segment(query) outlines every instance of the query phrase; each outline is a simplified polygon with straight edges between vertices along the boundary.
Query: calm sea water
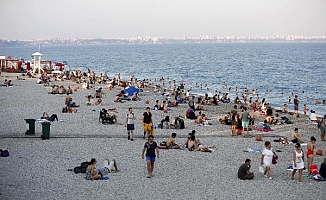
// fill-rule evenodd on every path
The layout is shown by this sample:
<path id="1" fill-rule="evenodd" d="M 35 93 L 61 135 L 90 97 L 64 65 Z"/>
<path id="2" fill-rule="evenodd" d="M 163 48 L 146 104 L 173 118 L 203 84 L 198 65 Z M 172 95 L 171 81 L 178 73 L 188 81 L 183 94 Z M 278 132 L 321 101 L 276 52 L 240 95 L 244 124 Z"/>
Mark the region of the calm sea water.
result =
<path id="1" fill-rule="evenodd" d="M 167 82 L 175 79 L 186 83 L 187 88 L 192 87 L 194 92 L 201 94 L 209 93 L 211 95 L 216 93 L 216 91 L 229 92 L 231 98 L 235 96 L 235 89 L 237 85 L 241 93 L 246 86 L 251 90 L 256 88 L 261 98 L 265 97 L 271 105 L 278 107 L 288 102 L 289 95 L 293 99 L 292 93 L 298 94 L 300 101 L 299 110 L 302 111 L 303 104 L 306 103 L 309 109 L 315 109 L 318 115 L 326 115 L 326 105 L 316 105 L 315 100 L 326 100 L 326 44 L 166 44 L 162 45 L 125 45 L 91 46 L 41 47 L 42 60 L 67 61 L 72 70 L 76 66 L 85 66 L 98 73 L 108 72 L 111 77 L 121 73 L 122 78 L 128 79 L 131 72 L 137 78 L 147 78 L 158 79 L 163 76 Z M 22 48 L 0 48 L 0 55 L 11 56 L 17 59 L 22 58 L 29 61 L 33 53 L 38 51 L 38 47 L 24 47 Z M 227 84 L 226 89 L 221 88 L 223 81 Z M 293 104 L 289 104 L 289 110 L 293 109 Z M 272 93 L 266 92 L 272 89 Z M 313 101 L 307 101 L 307 97 Z M 231 91 L 227 90 L 232 87 Z"/>

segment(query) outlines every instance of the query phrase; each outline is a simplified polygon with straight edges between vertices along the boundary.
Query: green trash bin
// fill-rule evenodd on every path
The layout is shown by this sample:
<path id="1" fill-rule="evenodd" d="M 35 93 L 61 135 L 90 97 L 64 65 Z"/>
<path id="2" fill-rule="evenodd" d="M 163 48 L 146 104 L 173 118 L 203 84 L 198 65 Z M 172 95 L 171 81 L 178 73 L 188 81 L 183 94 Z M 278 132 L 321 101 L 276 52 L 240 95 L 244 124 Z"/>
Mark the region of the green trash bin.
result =
<path id="1" fill-rule="evenodd" d="M 44 140 L 45 139 L 50 139 L 50 127 L 51 123 L 49 122 L 43 122 L 42 125 L 42 134 L 41 138 Z"/>
<path id="2" fill-rule="evenodd" d="M 26 123 L 30 124 L 29 125 L 29 130 L 26 131 L 25 134 L 30 134 L 34 135 L 35 133 L 35 121 L 37 120 L 33 119 L 25 119 Z"/>

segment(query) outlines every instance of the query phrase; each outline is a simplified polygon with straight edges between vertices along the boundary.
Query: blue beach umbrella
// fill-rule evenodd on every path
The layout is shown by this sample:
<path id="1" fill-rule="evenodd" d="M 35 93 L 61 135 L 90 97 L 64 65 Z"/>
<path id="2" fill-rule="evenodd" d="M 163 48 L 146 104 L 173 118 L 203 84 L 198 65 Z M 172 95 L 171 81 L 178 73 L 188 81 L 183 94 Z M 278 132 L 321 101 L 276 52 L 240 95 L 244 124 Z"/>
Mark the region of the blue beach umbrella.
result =
<path id="1" fill-rule="evenodd" d="M 124 93 L 129 96 L 131 96 L 136 93 L 139 93 L 140 89 L 138 87 L 134 86 L 129 86 L 124 89 Z"/>

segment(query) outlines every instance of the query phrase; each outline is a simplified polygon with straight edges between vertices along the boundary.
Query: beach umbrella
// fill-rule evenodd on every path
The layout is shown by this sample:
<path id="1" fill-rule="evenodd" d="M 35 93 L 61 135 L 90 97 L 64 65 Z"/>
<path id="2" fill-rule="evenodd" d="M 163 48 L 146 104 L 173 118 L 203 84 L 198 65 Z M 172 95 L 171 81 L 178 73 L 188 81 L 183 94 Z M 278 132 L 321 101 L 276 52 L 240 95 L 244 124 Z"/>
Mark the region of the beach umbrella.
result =
<path id="1" fill-rule="evenodd" d="M 140 91 L 138 87 L 134 86 L 129 86 L 124 89 L 124 93 L 129 96 L 131 96 L 136 93 L 140 93 L 138 92 Z"/>

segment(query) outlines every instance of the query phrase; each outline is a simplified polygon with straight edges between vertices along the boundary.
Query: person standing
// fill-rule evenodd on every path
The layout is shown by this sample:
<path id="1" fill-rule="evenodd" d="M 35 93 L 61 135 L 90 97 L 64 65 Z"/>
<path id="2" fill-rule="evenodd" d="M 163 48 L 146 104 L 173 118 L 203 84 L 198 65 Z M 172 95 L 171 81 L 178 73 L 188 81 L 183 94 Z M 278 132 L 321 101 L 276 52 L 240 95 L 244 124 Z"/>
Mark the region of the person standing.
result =
<path id="1" fill-rule="evenodd" d="M 243 127 L 242 130 L 242 135 L 248 137 L 249 135 L 249 112 L 248 112 L 246 107 L 243 107 L 243 112 L 241 113 L 242 127 Z M 247 130 L 247 134 L 244 134 L 244 129 L 246 128 Z"/>
<path id="2" fill-rule="evenodd" d="M 146 110 L 147 111 L 143 113 L 143 117 L 142 118 L 144 130 L 144 134 L 143 138 L 145 139 L 146 133 L 149 135 L 152 135 L 152 115 L 150 111 L 150 107 L 147 107 Z"/>
<path id="3" fill-rule="evenodd" d="M 271 169 L 272 161 L 274 153 L 271 146 L 271 142 L 267 141 L 265 143 L 265 148 L 262 153 L 261 160 L 261 166 L 262 164 L 265 169 L 264 172 L 264 176 L 270 179 L 271 180 L 272 178 L 272 174 Z"/>
<path id="4" fill-rule="evenodd" d="M 135 128 L 134 127 L 134 120 L 136 119 L 133 112 L 132 108 L 130 107 L 128 111 L 129 111 L 127 115 L 126 116 L 125 127 L 127 127 L 128 136 L 128 140 L 134 141 L 133 140 L 133 132 Z"/>
<path id="5" fill-rule="evenodd" d="M 249 171 L 251 167 L 251 161 L 250 159 L 246 159 L 244 164 L 241 165 L 238 171 L 238 178 L 242 180 L 250 180 L 254 178 L 254 174 L 253 173 Z"/>
<path id="6" fill-rule="evenodd" d="M 319 127 L 321 132 L 321 141 L 325 141 L 326 126 L 326 115 L 324 115 L 322 119 L 319 119 L 321 120 L 317 123 L 319 123 Z"/>
<path id="7" fill-rule="evenodd" d="M 294 103 L 294 116 L 296 116 L 297 118 L 298 114 L 299 102 L 301 101 L 298 100 L 298 96 L 296 95 L 295 94 Z"/>
<path id="8" fill-rule="evenodd" d="M 236 127 L 238 123 L 236 118 L 237 114 L 237 105 L 234 105 L 233 111 L 232 109 L 231 111 L 231 134 L 232 136 L 236 136 L 237 135 L 236 132 Z"/>
<path id="9" fill-rule="evenodd" d="M 310 168 L 313 162 L 314 158 L 314 145 L 316 141 L 316 138 L 312 136 L 310 140 L 307 144 L 307 167 L 309 168 L 307 168 L 310 173 Z"/>
<path id="10" fill-rule="evenodd" d="M 294 180 L 294 176 L 297 170 L 299 171 L 298 179 L 300 183 L 301 181 L 302 183 L 302 174 L 304 166 L 304 160 L 303 162 L 304 155 L 302 149 L 301 151 L 301 147 L 300 143 L 296 143 L 295 148 L 295 150 L 293 152 L 293 169 L 292 173 L 291 180 Z"/>
<path id="11" fill-rule="evenodd" d="M 157 143 L 154 141 L 154 137 L 153 135 L 149 135 L 148 140 L 145 144 L 143 149 L 142 152 L 142 159 L 144 159 L 144 154 L 146 149 L 146 156 L 147 168 L 148 174 L 147 178 L 149 178 L 153 177 L 154 164 L 156 156 L 157 153 L 157 158 L 159 158 L 159 151 Z M 155 153 L 156 151 L 156 155 Z"/>
<path id="12" fill-rule="evenodd" d="M 192 99 L 191 97 L 188 103 L 189 107 L 193 109 L 194 111 L 195 109 L 195 96 L 192 96 Z"/>

